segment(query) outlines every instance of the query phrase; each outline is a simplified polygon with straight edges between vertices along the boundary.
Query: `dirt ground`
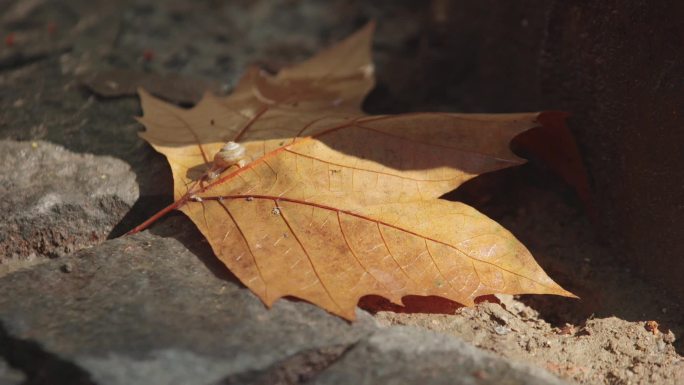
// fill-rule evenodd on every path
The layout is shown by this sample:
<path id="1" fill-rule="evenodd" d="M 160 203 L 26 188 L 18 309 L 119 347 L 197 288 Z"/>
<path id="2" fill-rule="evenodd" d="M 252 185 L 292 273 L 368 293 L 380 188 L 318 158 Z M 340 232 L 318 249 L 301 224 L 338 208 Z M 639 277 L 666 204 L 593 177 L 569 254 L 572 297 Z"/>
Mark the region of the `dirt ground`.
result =
<path id="1" fill-rule="evenodd" d="M 615 255 L 602 245 L 599 229 L 593 227 L 569 191 L 538 167 L 528 165 L 521 168 L 481 177 L 452 196 L 472 204 L 503 224 L 525 243 L 552 278 L 582 298 L 578 300 L 549 296 L 499 296 L 487 299 L 473 308 L 461 308 L 437 299 L 413 299 L 411 313 L 401 313 L 402 309 L 377 311 L 376 317 L 382 325 L 413 325 L 457 336 L 477 346 L 513 359 L 542 366 L 563 378 L 582 384 L 684 384 L 684 345 L 680 337 L 684 331 L 682 305 L 669 299 L 665 291 L 646 282 L 635 272 L 621 265 Z M 367 308 L 392 307 L 376 299 Z M 449 314 L 428 314 L 423 311 L 442 311 Z"/>

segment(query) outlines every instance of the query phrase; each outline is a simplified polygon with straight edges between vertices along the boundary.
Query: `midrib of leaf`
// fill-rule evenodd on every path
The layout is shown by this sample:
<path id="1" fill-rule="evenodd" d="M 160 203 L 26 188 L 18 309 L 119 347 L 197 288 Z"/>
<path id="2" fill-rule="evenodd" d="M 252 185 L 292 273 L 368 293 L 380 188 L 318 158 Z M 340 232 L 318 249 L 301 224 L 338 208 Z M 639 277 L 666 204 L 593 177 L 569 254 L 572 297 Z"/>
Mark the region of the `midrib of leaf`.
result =
<path id="1" fill-rule="evenodd" d="M 318 161 L 325 164 L 341 167 L 344 167 L 352 170 L 361 171 L 371 172 L 377 174 L 385 175 L 395 177 L 402 179 L 409 180 L 417 182 L 437 182 L 450 181 L 459 178 L 455 177 L 444 179 L 419 179 L 392 173 L 380 171 L 361 168 L 338 163 L 336 163 L 306 154 L 298 153 L 288 148 L 284 150 L 295 155 Z"/>
<path id="2" fill-rule="evenodd" d="M 248 171 L 257 165 L 265 161 L 278 155 L 278 154 L 306 141 L 314 140 L 314 137 L 310 136 L 311 137 L 293 138 L 294 142 L 289 145 L 279 147 L 265 154 L 246 165 L 220 178 L 197 191 L 191 193 L 202 193 L 207 191 L 218 185 L 222 184 L 233 179 L 243 173 Z M 331 128 L 321 133 L 327 133 L 350 126 L 355 123 L 352 121 Z"/>
<path id="3" fill-rule="evenodd" d="M 510 163 L 521 163 L 516 161 L 512 160 L 495 157 L 491 155 L 474 151 L 470 151 L 459 148 L 436 143 L 429 143 L 424 141 L 412 140 L 402 136 L 390 133 L 380 130 L 364 126 L 357 124 L 355 127 L 374 132 L 383 135 L 401 140 L 406 142 L 422 144 L 427 146 L 436 147 L 454 150 L 458 152 L 484 157 L 490 157 L 495 160 Z M 424 115 L 430 113 L 417 113 L 413 114 L 408 114 L 390 115 L 389 118 L 399 118 L 411 115 Z M 365 120 L 362 122 L 367 122 L 370 120 Z"/>
<path id="4" fill-rule="evenodd" d="M 423 115 L 426 113 L 411 113 L 407 114 L 374 116 L 361 116 L 336 126 L 334 126 L 314 135 L 305 137 L 299 137 L 307 128 L 326 117 L 316 119 L 304 126 L 292 140 L 291 144 L 283 146 L 264 154 L 264 155 L 232 173 L 220 178 L 198 191 L 191 193 L 201 193 L 211 189 L 215 186 L 230 180 L 242 173 L 247 171 L 256 165 L 285 151 L 329 164 L 354 169 L 387 175 L 420 182 L 433 182 L 450 181 L 458 177 L 435 180 L 426 179 L 424 180 L 406 177 L 400 175 L 373 170 L 369 170 L 357 168 L 346 165 L 331 162 L 305 154 L 299 153 L 293 150 L 298 144 L 302 144 L 305 141 L 314 140 L 339 130 L 351 127 L 355 127 L 375 132 L 409 142 L 421 144 L 432 147 L 438 147 L 451 149 L 458 152 L 485 157 L 489 157 L 495 160 L 508 163 L 522 163 L 519 161 L 496 157 L 492 155 L 439 144 L 411 140 L 403 137 L 361 125 L 368 122 L 374 122 L 382 120 L 398 119 L 409 116 Z M 244 135 L 252 125 L 270 109 L 266 105 L 253 119 L 246 123 L 245 127 L 236 136 L 236 140 Z M 449 115 L 442 113 L 434 113 L 438 115 Z"/>
<path id="5" fill-rule="evenodd" d="M 443 245 L 456 251 L 464 255 L 472 261 L 486 264 L 519 277 L 527 279 L 545 288 L 553 290 L 554 288 L 527 276 L 500 266 L 494 263 L 473 257 L 456 246 L 446 242 L 426 236 L 396 225 L 377 219 L 351 211 L 338 208 L 314 202 L 309 202 L 298 199 L 279 196 L 274 196 L 254 194 L 237 194 L 239 195 L 215 196 L 210 196 L 202 197 L 202 200 L 212 200 L 217 201 L 243 199 L 257 199 L 273 201 L 279 209 L 283 209 L 277 204 L 279 201 L 298 204 L 318 208 L 348 215 L 384 226 L 418 237 L 422 239 Z M 391 255 L 391 252 L 385 240 L 386 248 Z M 475 269 L 476 274 L 478 269 Z M 381 230 L 380 234 L 382 238 Z"/>

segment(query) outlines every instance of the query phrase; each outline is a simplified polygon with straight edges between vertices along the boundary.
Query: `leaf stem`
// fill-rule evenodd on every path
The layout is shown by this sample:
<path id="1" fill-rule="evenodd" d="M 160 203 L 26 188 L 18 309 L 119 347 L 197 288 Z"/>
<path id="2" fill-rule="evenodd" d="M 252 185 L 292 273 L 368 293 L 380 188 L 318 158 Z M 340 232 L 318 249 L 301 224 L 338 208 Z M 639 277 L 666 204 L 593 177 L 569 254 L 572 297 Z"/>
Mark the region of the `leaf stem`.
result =
<path id="1" fill-rule="evenodd" d="M 180 199 L 165 207 L 149 218 L 145 221 L 128 232 L 124 235 L 132 235 L 144 230 L 155 222 L 162 217 L 173 210 L 177 209 L 179 207 L 183 204 L 187 202 L 187 195 Z"/>

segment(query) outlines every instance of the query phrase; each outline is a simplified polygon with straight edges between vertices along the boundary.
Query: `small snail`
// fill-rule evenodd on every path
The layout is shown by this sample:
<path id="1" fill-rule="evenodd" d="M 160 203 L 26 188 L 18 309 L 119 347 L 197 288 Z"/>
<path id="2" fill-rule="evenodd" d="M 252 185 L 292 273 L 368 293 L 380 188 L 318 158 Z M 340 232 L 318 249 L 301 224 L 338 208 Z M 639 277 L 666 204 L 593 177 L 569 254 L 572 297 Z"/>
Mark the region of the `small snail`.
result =
<path id="1" fill-rule="evenodd" d="M 245 166 L 247 163 L 246 150 L 244 146 L 238 143 L 231 141 L 229 141 L 215 154 L 213 162 L 214 162 L 214 167 L 219 168 L 227 168 L 236 165 L 240 168 Z"/>

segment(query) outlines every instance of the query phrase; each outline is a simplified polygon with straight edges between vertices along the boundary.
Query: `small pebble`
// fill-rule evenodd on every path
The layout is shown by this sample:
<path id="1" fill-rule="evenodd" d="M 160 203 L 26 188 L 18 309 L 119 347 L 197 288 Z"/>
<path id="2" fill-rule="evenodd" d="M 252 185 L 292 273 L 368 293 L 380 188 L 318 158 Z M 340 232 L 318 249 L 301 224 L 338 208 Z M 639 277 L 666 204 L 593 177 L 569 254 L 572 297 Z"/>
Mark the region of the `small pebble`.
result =
<path id="1" fill-rule="evenodd" d="M 505 335 L 509 333 L 512 330 L 504 326 L 499 325 L 494 328 L 495 333 L 496 333 L 500 335 Z"/>
<path id="2" fill-rule="evenodd" d="M 65 273 L 70 273 L 73 271 L 73 267 L 70 263 L 66 262 L 68 263 L 63 264 L 60 268 L 61 271 Z"/>
<path id="3" fill-rule="evenodd" d="M 659 328 L 658 330 L 659 325 L 657 321 L 653 320 L 648 320 L 650 321 L 646 321 L 645 325 L 645 329 L 648 331 L 652 332 L 655 336 L 656 335 L 659 333 Z"/>

